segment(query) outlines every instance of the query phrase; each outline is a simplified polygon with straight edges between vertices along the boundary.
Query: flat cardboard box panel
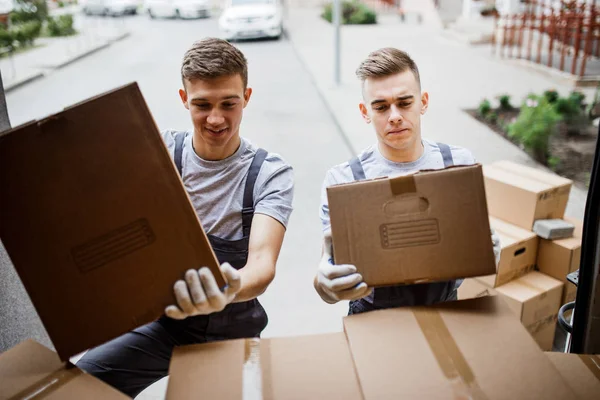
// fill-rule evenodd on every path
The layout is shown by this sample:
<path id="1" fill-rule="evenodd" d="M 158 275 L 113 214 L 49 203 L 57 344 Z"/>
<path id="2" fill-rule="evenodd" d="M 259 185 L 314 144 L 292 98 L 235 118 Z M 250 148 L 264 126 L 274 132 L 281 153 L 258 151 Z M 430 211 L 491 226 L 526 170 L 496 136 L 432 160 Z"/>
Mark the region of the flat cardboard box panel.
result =
<path id="1" fill-rule="evenodd" d="M 500 294 L 530 332 L 535 333 L 550 318 L 554 318 L 561 306 L 560 302 L 562 297 L 563 283 L 555 279 L 535 271 L 497 288 L 496 291 Z"/>
<path id="2" fill-rule="evenodd" d="M 78 399 L 123 400 L 129 398 L 117 390 L 68 363 L 61 362 L 57 354 L 44 346 L 31 340 L 27 340 L 0 355 L 0 400 L 17 399 L 42 399 L 47 400 Z"/>
<path id="3" fill-rule="evenodd" d="M 557 315 L 553 315 L 543 320 L 543 322 L 535 326 L 536 330 L 530 333 L 542 351 L 551 351 L 553 347 L 557 324 Z"/>
<path id="4" fill-rule="evenodd" d="M 344 334 L 340 333 L 266 339 L 258 341 L 238 340 L 180 347 L 175 350 L 170 368 L 170 378 L 167 393 L 167 399 L 197 399 L 200 392 L 204 398 L 210 399 L 239 400 L 253 398 L 264 400 L 320 399 L 361 400 L 362 396 L 353 365 L 352 357 Z"/>
<path id="5" fill-rule="evenodd" d="M 447 303 L 436 307 L 401 308 L 377 311 L 345 317 L 344 325 L 365 399 L 426 399 L 485 398 L 489 400 L 502 399 L 572 399 L 574 395 L 548 360 L 512 313 L 497 296 L 487 296 L 481 298 Z"/>
<path id="6" fill-rule="evenodd" d="M 490 215 L 501 219 L 528 230 L 532 229 L 535 220 L 544 219 L 563 218 L 571 187 L 572 181 L 544 171 L 507 161 L 501 161 L 484 167 L 485 184 L 486 196 Z"/>
<path id="7" fill-rule="evenodd" d="M 562 304 L 575 300 L 576 288 L 573 284 L 567 281 L 566 276 L 570 273 L 575 271 L 580 268 L 581 254 L 581 249 L 583 225 L 583 221 L 570 218 L 564 218 L 569 222 L 575 225 L 574 234 L 572 238 L 553 240 L 549 240 L 541 239 L 538 253 L 537 266 L 540 271 L 561 281 L 565 284 L 563 296 L 562 300 Z"/>
<path id="8" fill-rule="evenodd" d="M 136 84 L 131 84 L 71 107 L 42 120 L 18 127 L 0 136 L 0 237 L 58 353 L 63 360 L 86 349 L 98 345 L 159 317 L 167 305 L 175 303 L 172 286 L 190 268 L 211 267 L 219 283 L 224 284 L 215 256 L 150 113 Z"/>
<path id="9" fill-rule="evenodd" d="M 480 282 L 474 278 L 469 278 L 464 280 L 457 290 L 458 300 L 463 300 L 476 298 L 491 295 L 496 295 L 495 290 Z"/>
<path id="10" fill-rule="evenodd" d="M 354 264 L 362 275 L 365 282 L 371 286 L 381 286 L 404 283 L 418 283 L 484 275 L 494 273 L 495 267 L 481 169 L 479 165 L 432 171 L 422 171 L 412 175 L 364 181 L 332 186 L 327 189 L 330 211 L 335 262 L 339 264 Z"/>
<path id="11" fill-rule="evenodd" d="M 600 399 L 600 355 L 595 355 L 571 354 L 552 352 L 545 353 L 570 387 L 580 400 L 596 400 Z"/>
<path id="12" fill-rule="evenodd" d="M 497 273 L 489 276 L 479 278 L 481 282 L 485 283 L 488 287 L 497 287 L 509 282 L 534 270 L 537 256 L 538 244 L 538 236 L 532 232 L 490 216 L 490 224 L 500 238 L 501 250 L 500 260 L 497 269 Z"/>

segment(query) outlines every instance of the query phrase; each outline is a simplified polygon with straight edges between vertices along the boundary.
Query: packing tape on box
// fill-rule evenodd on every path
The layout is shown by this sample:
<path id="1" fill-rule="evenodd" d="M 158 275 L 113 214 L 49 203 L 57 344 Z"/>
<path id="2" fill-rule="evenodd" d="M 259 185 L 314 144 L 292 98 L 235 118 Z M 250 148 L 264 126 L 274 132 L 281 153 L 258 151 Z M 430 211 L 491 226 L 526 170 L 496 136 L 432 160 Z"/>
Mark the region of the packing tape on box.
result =
<path id="1" fill-rule="evenodd" d="M 399 195 L 407 193 L 412 193 L 416 192 L 416 187 L 415 180 L 413 175 L 409 175 L 405 176 L 401 176 L 393 178 L 390 178 L 390 184 L 391 190 L 394 195 Z"/>
<path id="2" fill-rule="evenodd" d="M 266 357 L 261 357 L 261 351 L 264 346 L 258 338 L 250 338 L 245 340 L 245 349 L 242 384 L 243 386 L 243 400 L 263 400 L 263 384 L 261 360 L 267 357 L 269 361 L 271 356 L 267 354 Z M 269 389 L 271 387 L 269 381 Z"/>
<path id="3" fill-rule="evenodd" d="M 597 379 L 600 381 L 600 356 L 594 355 L 579 355 L 579 356 L 581 360 Z"/>
<path id="4" fill-rule="evenodd" d="M 531 289 L 537 293 L 537 294 L 541 294 L 547 291 L 547 290 L 534 285 L 528 282 L 526 282 L 522 279 L 518 279 L 513 281 L 511 281 L 518 285 L 520 285 L 529 289 Z"/>
<path id="5" fill-rule="evenodd" d="M 66 365 L 55 371 L 26 388 L 7 400 L 27 400 L 42 399 L 66 384 L 84 372 L 68 362 Z"/>
<path id="6" fill-rule="evenodd" d="M 451 383 L 454 394 L 453 399 L 460 399 L 485 400 L 488 398 L 479 386 L 471 369 L 461 352 L 443 320 L 441 316 L 436 310 L 424 309 L 418 309 L 413 312 L 416 319 L 441 369 L 446 377 Z"/>

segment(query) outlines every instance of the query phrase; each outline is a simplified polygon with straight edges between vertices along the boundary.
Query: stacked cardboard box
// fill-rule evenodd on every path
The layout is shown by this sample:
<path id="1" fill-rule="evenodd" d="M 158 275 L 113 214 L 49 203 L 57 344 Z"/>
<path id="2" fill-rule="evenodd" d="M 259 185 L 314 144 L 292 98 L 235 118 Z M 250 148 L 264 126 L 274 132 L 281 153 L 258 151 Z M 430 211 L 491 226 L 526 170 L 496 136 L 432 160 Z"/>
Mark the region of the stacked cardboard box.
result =
<path id="1" fill-rule="evenodd" d="M 540 170 L 506 161 L 502 161 L 484 167 L 486 195 L 491 224 L 500 238 L 502 248 L 499 264 L 495 275 L 476 278 L 478 283 L 493 289 L 506 300 L 538 343 L 543 350 L 551 350 L 553 341 L 558 310 L 565 301 L 574 297 L 575 287 L 566 281 L 566 275 L 579 267 L 581 229 L 574 238 L 551 241 L 538 238 L 532 230 L 535 221 L 541 219 L 563 219 L 571 185 L 570 180 Z M 483 289 L 470 283 L 471 289 L 462 290 L 462 296 L 482 294 Z"/>

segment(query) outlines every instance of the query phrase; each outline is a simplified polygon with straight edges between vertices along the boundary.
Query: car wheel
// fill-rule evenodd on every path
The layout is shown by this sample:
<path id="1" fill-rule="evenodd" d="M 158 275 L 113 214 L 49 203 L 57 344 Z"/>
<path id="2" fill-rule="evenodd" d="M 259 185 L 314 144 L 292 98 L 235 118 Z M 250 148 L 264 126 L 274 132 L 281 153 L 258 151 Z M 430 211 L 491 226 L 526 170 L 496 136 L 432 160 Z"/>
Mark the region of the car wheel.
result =
<path id="1" fill-rule="evenodd" d="M 177 8 L 175 11 L 175 18 L 177 19 L 181 19 L 181 15 L 179 10 Z"/>

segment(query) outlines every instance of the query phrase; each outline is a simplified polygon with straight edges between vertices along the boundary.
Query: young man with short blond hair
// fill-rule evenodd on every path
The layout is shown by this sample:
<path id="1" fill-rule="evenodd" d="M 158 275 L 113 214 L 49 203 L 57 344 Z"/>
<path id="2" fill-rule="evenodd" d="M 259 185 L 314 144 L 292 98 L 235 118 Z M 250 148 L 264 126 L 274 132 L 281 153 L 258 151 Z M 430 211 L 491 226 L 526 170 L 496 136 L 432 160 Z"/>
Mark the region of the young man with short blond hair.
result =
<path id="1" fill-rule="evenodd" d="M 164 139 L 182 177 L 183 182 L 228 282 L 228 286 L 221 292 L 209 268 L 191 265 L 184 278 L 173 285 L 177 305 L 168 306 L 161 318 L 91 350 L 76 365 L 133 398 L 153 382 L 167 375 L 172 351 L 175 346 L 246 337 L 258 337 L 267 324 L 267 315 L 257 299 L 274 279 L 276 263 L 292 209 L 293 187 L 293 169 L 278 155 L 258 148 L 239 134 L 244 109 L 250 100 L 252 89 L 248 87 L 247 62 L 242 52 L 224 40 L 209 38 L 195 43 L 185 54 L 181 68 L 182 84 L 179 94 L 184 107 L 189 111 L 193 125 L 193 131 L 163 131 Z"/>
<path id="2" fill-rule="evenodd" d="M 365 122 L 374 126 L 377 142 L 349 161 L 333 167 L 327 173 L 323 184 L 320 214 L 324 236 L 323 254 L 314 283 L 315 289 L 326 303 L 335 303 L 341 300 L 350 300 L 349 314 L 394 307 L 405 306 L 427 305 L 456 299 L 456 290 L 460 282 L 453 281 L 374 288 L 368 287 L 354 265 L 336 265 L 333 256 L 330 219 L 326 190 L 328 186 L 378 177 L 412 173 L 424 169 L 440 169 L 454 165 L 470 165 L 476 162 L 470 151 L 463 148 L 434 142 L 421 137 L 421 116 L 425 114 L 429 105 L 429 94 L 421 89 L 420 75 L 416 64 L 406 52 L 393 48 L 383 48 L 371 53 L 360 65 L 356 73 L 362 84 L 363 100 L 358 107 Z M 500 248 L 497 236 L 492 232 L 495 256 L 498 261 Z"/>

